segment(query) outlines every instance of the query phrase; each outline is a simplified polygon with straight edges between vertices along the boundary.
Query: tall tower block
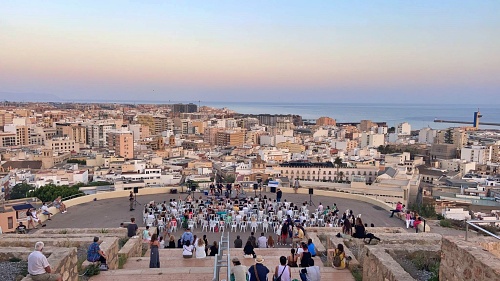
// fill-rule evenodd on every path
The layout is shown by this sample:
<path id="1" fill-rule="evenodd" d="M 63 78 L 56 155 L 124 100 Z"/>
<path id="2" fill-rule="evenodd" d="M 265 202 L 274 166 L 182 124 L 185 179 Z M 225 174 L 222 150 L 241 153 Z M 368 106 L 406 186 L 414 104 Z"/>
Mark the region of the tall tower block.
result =
<path id="1" fill-rule="evenodd" d="M 478 111 L 474 112 L 474 118 L 473 125 L 476 130 L 479 129 L 479 125 L 480 119 L 482 116 L 479 111 L 479 108 Z"/>

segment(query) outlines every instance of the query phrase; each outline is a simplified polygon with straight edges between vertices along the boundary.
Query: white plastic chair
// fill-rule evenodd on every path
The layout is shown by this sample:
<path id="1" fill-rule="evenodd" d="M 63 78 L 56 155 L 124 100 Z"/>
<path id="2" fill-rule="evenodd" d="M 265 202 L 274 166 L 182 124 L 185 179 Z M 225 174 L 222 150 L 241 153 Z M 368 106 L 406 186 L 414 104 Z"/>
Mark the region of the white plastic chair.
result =
<path id="1" fill-rule="evenodd" d="M 225 230 L 225 222 L 224 221 L 220 221 L 219 224 L 219 231 L 221 232 Z"/>
<path id="2" fill-rule="evenodd" d="M 210 220 L 210 230 L 211 232 L 215 232 L 215 228 L 217 224 L 217 222 L 212 220 L 211 222 Z"/>
<path id="3" fill-rule="evenodd" d="M 257 232 L 257 222 L 251 222 L 251 224 L 250 228 L 252 232 Z"/>
<path id="4" fill-rule="evenodd" d="M 264 232 L 268 232 L 269 224 L 270 223 L 266 220 L 267 221 L 263 221 L 262 226 Z"/>
<path id="5" fill-rule="evenodd" d="M 242 221 L 240 224 L 240 231 L 246 231 L 247 227 L 247 223 L 246 221 Z"/>
<path id="6" fill-rule="evenodd" d="M 235 221 L 234 220 L 231 224 L 231 232 L 233 232 L 233 229 L 235 233 L 237 231 L 238 223 Z"/>
<path id="7" fill-rule="evenodd" d="M 208 225 L 209 227 L 208 222 L 207 220 L 203 220 L 202 225 L 202 232 L 207 231 L 208 233 Z"/>

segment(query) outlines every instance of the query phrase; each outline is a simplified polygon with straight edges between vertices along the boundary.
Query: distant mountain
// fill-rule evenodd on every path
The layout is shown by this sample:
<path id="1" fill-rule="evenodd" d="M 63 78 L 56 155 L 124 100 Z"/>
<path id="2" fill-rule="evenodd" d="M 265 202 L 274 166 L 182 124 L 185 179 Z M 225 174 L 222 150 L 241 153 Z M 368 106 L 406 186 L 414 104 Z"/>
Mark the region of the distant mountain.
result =
<path id="1" fill-rule="evenodd" d="M 0 92 L 0 101 L 4 101 L 25 102 L 64 102 L 64 99 L 63 99 L 58 96 L 52 94 L 40 93 L 26 93 L 4 92 Z"/>

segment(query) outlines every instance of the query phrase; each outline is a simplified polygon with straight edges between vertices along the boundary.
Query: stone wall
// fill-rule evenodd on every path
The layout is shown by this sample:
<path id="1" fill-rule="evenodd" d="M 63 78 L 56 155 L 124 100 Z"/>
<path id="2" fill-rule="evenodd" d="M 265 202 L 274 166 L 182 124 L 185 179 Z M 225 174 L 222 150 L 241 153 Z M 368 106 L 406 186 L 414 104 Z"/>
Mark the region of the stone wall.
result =
<path id="1" fill-rule="evenodd" d="M 143 240 L 138 237 L 136 238 L 130 238 L 123 247 L 119 250 L 118 254 L 119 258 L 121 257 L 127 259 L 131 257 L 141 257 L 142 255 L 142 241 Z"/>
<path id="2" fill-rule="evenodd" d="M 479 244 L 486 250 L 494 255 L 498 258 L 500 258 L 500 242 L 497 240 L 493 241 L 480 241 Z"/>
<path id="3" fill-rule="evenodd" d="M 57 273 L 61 275 L 64 281 L 77 281 L 79 280 L 77 268 L 77 249 L 73 247 L 69 248 L 50 248 L 44 249 L 44 253 L 48 255 L 47 259 L 51 267 L 53 273 Z M 23 281 L 32 281 L 32 279 L 29 275 L 21 280 Z"/>
<path id="4" fill-rule="evenodd" d="M 442 243 L 442 248 L 440 272 L 440 281 L 500 281 L 500 259 L 496 256 L 489 252 L 484 250 L 482 246 L 476 243 L 453 237 L 444 237 Z"/>
<path id="5" fill-rule="evenodd" d="M 363 280 L 378 281 L 414 281 L 415 279 L 400 266 L 398 262 L 393 259 L 382 247 L 378 246 L 366 246 L 366 255 L 363 262 Z"/>
<path id="6" fill-rule="evenodd" d="M 0 240 L 0 247 L 20 247 L 33 248 L 36 242 L 43 241 L 46 247 L 51 247 L 70 248 L 68 247 L 84 248 L 86 249 L 92 242 L 92 237 L 68 238 L 56 238 L 50 237 L 42 238 L 38 237 L 24 236 L 23 239 L 11 238 L 4 238 Z M 118 269 L 118 246 L 119 237 L 104 237 L 100 239 L 102 241 L 100 245 L 101 249 L 105 252 L 108 257 L 107 262 L 110 269 Z"/>

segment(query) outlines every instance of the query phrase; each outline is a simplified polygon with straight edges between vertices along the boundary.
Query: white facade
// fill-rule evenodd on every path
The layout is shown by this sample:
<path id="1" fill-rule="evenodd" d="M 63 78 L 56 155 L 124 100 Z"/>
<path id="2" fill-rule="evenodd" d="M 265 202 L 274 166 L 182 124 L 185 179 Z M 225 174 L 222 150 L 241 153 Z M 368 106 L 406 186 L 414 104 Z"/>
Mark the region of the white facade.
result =
<path id="1" fill-rule="evenodd" d="M 463 147 L 461 150 L 461 159 L 464 160 L 471 162 L 475 162 L 479 164 L 486 164 L 486 162 L 491 160 L 491 147 L 472 145 L 474 146 L 467 147 Z"/>
<path id="2" fill-rule="evenodd" d="M 419 131 L 418 142 L 421 143 L 430 144 L 434 143 L 434 141 L 437 135 L 437 130 L 434 130 L 430 128 L 424 128 Z"/>
<path id="3" fill-rule="evenodd" d="M 410 135 L 411 133 L 411 125 L 409 123 L 405 122 L 398 124 L 397 128 L 396 130 L 397 134 L 402 135 Z"/>
<path id="4" fill-rule="evenodd" d="M 376 134 L 372 132 L 363 132 L 361 135 L 361 139 L 360 146 L 361 148 L 370 147 L 377 147 L 385 144 L 384 138 L 384 134 Z"/>

